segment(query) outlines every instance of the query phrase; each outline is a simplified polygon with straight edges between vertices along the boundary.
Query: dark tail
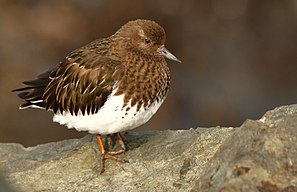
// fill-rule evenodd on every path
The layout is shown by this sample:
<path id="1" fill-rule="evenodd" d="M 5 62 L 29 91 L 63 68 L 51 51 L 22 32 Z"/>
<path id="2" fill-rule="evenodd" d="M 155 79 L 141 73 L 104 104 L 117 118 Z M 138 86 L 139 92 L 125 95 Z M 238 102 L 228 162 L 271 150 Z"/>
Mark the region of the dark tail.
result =
<path id="1" fill-rule="evenodd" d="M 24 81 L 23 84 L 26 85 L 25 87 L 13 90 L 12 92 L 20 92 L 18 93 L 18 97 L 19 97 L 25 101 L 26 102 L 20 105 L 20 109 L 24 109 L 30 107 L 41 108 L 45 108 L 45 105 L 42 97 L 47 86 L 50 81 L 49 75 L 50 77 L 50 71 L 47 72 L 42 74 L 37 77 L 37 79 L 29 81 Z"/>

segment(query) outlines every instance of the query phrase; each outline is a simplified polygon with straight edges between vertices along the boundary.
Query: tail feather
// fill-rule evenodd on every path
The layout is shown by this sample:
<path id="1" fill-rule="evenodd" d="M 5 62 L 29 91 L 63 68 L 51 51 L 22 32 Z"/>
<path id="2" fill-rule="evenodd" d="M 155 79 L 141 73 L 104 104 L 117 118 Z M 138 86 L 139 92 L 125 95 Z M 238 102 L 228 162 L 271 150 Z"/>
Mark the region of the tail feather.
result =
<path id="1" fill-rule="evenodd" d="M 43 95 L 47 86 L 50 81 L 50 72 L 46 72 L 38 76 L 37 79 L 28 81 L 24 81 L 23 84 L 27 86 L 20 88 L 11 91 L 14 92 L 20 92 L 18 93 L 18 97 L 19 97 L 25 101 L 25 102 L 21 104 L 19 108 L 21 109 L 30 108 L 28 107 L 39 108 L 45 108 L 45 104 L 43 100 Z"/>

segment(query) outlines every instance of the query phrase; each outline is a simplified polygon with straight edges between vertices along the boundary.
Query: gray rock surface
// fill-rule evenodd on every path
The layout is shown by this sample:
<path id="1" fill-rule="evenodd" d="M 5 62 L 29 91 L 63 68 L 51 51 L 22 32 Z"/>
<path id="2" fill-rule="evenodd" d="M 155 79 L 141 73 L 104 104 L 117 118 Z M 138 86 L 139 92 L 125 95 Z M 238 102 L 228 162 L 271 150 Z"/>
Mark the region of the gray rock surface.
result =
<path id="1" fill-rule="evenodd" d="M 268 112 L 259 120 L 247 120 L 240 128 L 224 128 L 220 127 L 191 129 L 187 130 L 140 133 L 131 132 L 126 135 L 129 149 L 122 157 L 130 162 L 123 164 L 107 160 L 105 173 L 99 175 L 98 148 L 95 137 L 90 135 L 80 139 L 73 139 L 26 148 L 18 144 L 0 144 L 0 169 L 2 173 L 12 186 L 20 191 L 203 191 L 220 191 L 224 192 L 239 191 L 253 191 L 268 192 L 273 191 L 286 192 L 297 191 L 297 105 L 290 105 L 281 107 Z"/>

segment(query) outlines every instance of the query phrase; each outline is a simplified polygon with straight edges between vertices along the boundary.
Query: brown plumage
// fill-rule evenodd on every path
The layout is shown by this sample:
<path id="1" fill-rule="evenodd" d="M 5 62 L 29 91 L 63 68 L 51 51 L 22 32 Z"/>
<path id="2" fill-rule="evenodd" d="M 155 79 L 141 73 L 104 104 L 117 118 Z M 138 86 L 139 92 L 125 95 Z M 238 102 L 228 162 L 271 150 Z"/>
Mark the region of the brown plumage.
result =
<path id="1" fill-rule="evenodd" d="M 139 108 L 142 106 L 147 107 L 150 102 L 166 95 L 170 82 L 169 70 L 164 59 L 163 55 L 157 54 L 156 49 L 165 44 L 165 33 L 162 27 L 151 21 L 139 20 L 128 23 L 119 30 L 113 35 L 107 38 L 96 40 L 87 45 L 72 52 L 54 69 L 41 75 L 35 80 L 23 82 L 27 87 L 15 90 L 22 92 L 18 95 L 27 102 L 21 105 L 23 109 L 32 105 L 52 109 L 54 113 L 68 111 L 77 116 L 79 109 L 84 114 L 94 114 L 102 107 L 107 98 L 111 93 L 113 88 L 118 88 L 116 95 L 125 94 L 125 105 L 132 99 L 132 105 L 136 105 L 137 101 L 141 100 L 137 107 Z M 118 82 L 116 87 L 113 86 Z M 146 25 L 144 29 L 142 25 Z"/>
<path id="2" fill-rule="evenodd" d="M 13 91 L 21 92 L 17 95 L 25 101 L 20 108 L 35 107 L 39 107 L 51 110 L 58 115 L 69 113 L 73 116 L 81 116 L 97 114 L 110 97 L 124 96 L 119 110 L 125 110 L 125 116 L 131 111 L 130 109 L 136 107 L 135 114 L 142 109 L 147 110 L 155 103 L 162 103 L 167 94 L 170 84 L 170 73 L 165 58 L 181 62 L 164 47 L 165 41 L 165 32 L 163 28 L 155 22 L 147 20 L 135 20 L 127 23 L 111 36 L 103 39 L 99 39 L 92 42 L 85 46 L 75 50 L 68 55 L 58 66 L 51 70 L 38 76 L 35 80 L 23 82 L 27 86 Z M 75 126 L 71 119 L 71 126 L 66 123 L 62 123 L 71 128 L 82 129 Z M 98 126 L 97 134 L 101 134 L 103 129 L 109 129 Z M 118 130 L 125 130 L 133 128 L 130 124 L 128 128 L 124 126 Z M 95 132 L 92 126 L 88 132 Z M 151 116 L 145 118 L 145 123 Z M 116 133 L 112 131 L 104 131 L 110 133 Z M 135 127 L 140 124 L 135 123 Z M 104 149 L 100 150 L 104 153 Z"/>

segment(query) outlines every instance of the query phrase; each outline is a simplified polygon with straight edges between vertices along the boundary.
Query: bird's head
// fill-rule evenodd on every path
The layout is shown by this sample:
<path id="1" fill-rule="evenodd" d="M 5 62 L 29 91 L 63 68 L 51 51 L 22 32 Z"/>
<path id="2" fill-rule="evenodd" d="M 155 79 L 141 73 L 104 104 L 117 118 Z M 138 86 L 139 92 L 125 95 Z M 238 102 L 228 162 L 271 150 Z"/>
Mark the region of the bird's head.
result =
<path id="1" fill-rule="evenodd" d="M 116 35 L 118 35 L 122 37 L 126 42 L 129 42 L 128 45 L 129 48 L 134 49 L 143 53 L 143 54 L 147 54 L 152 55 L 164 57 L 171 60 L 179 62 L 182 62 L 178 59 L 171 53 L 165 48 L 165 41 L 166 37 L 164 29 L 158 24 L 154 21 L 138 19 L 138 20 L 131 21 L 127 23 L 117 31 Z"/>

